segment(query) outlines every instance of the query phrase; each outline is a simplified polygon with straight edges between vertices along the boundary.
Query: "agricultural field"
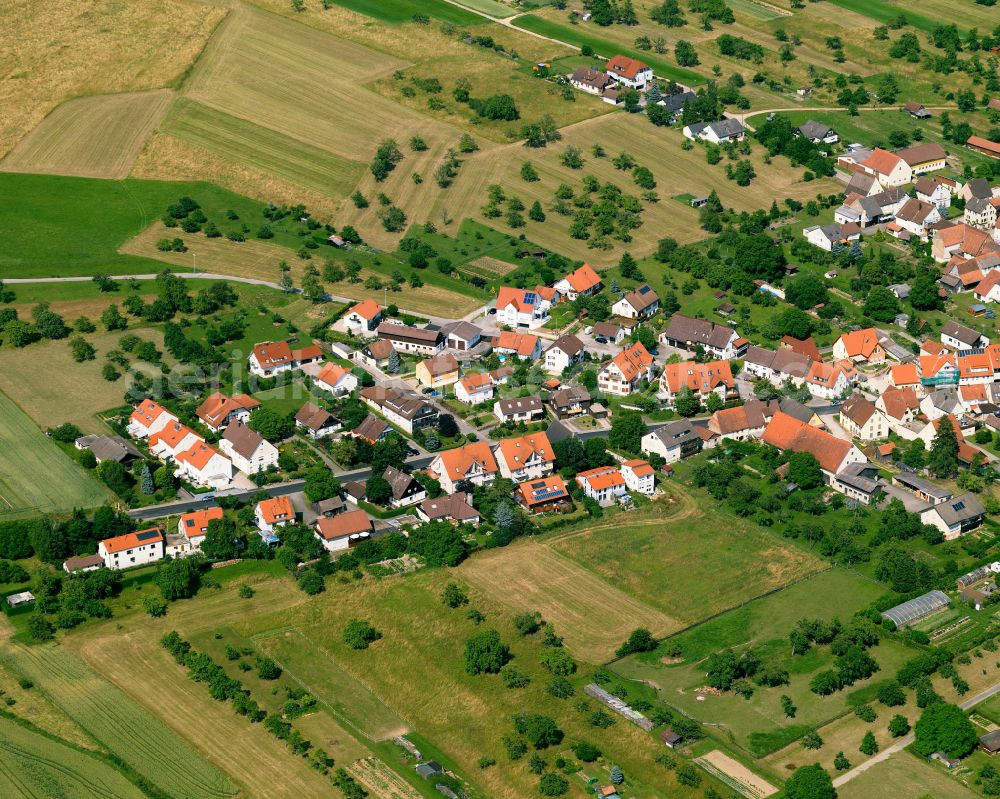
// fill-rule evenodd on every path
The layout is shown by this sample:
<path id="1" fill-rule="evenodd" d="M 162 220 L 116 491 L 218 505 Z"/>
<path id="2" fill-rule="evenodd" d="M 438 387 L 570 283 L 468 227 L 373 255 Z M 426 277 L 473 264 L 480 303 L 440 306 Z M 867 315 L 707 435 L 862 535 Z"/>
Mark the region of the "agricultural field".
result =
<path id="1" fill-rule="evenodd" d="M 5 70 L 0 80 L 0 158 L 62 103 L 74 97 L 144 91 L 172 86 L 188 69 L 225 13 L 225 8 L 192 0 L 136 0 L 124 4 L 110 0 L 79 0 L 71 4 L 14 3 L 5 5 L 4 22 L 5 58 L 18 67 Z"/>
<path id="2" fill-rule="evenodd" d="M 927 763 L 923 759 L 904 751 L 874 766 L 837 789 L 839 799 L 868 799 L 873 796 L 884 795 L 889 785 L 893 799 L 925 799 L 930 796 L 936 799 L 970 799 L 977 794 L 950 776 L 937 763 Z"/>
<path id="3" fill-rule="evenodd" d="M 438 21 L 458 25 L 476 24 L 482 20 L 479 16 L 442 0 L 334 0 L 336 4 L 355 12 L 391 24 L 411 22 L 415 14 L 424 14 Z M 496 2 L 489 0 L 464 0 L 461 4 L 495 15 L 503 15 L 510 10 Z"/>
<path id="4" fill-rule="evenodd" d="M 674 630 L 788 584 L 825 567 L 822 560 L 750 522 L 704 508 L 699 500 L 674 483 L 667 488 L 672 505 L 664 509 L 661 500 L 645 511 L 545 538 L 544 544 L 639 601 L 661 611 L 674 621 Z"/>
<path id="5" fill-rule="evenodd" d="M 6 171 L 70 175 L 121 180 L 127 176 L 133 163 L 170 104 L 174 94 L 168 90 L 155 90 L 150 92 L 85 97 L 70 100 L 58 107 L 16 145 L 0 163 L 0 170 Z"/>
<path id="6" fill-rule="evenodd" d="M 0 767 L 0 794 L 9 797 L 71 796 L 80 799 L 141 799 L 146 795 L 114 767 L 98 758 L 57 739 L 43 734 L 4 716 L 0 718 L 0 748 L 3 763 Z"/>
<path id="7" fill-rule="evenodd" d="M 703 722 L 721 726 L 745 750 L 760 755 L 778 749 L 789 740 L 847 710 L 853 696 L 865 690 L 869 684 L 892 674 L 912 653 L 896 641 L 884 641 L 870 652 L 880 665 L 882 673 L 849 689 L 823 697 L 809 692 L 809 683 L 814 673 L 829 667 L 832 657 L 819 646 L 800 656 L 791 656 L 786 638 L 797 620 L 804 617 L 830 619 L 838 615 L 842 621 L 884 593 L 883 586 L 836 567 L 713 619 L 669 639 L 681 647 L 682 662 L 661 662 L 657 653 L 630 657 L 615 663 L 613 669 L 624 677 L 654 684 L 662 699 Z M 767 663 L 777 663 L 790 672 L 791 685 L 759 689 L 749 701 L 733 693 L 717 695 L 697 692 L 705 683 L 703 660 L 710 654 L 729 647 L 738 651 L 749 646 Z M 778 699 L 781 693 L 791 696 L 799 711 L 793 720 L 785 717 Z"/>
<path id="8" fill-rule="evenodd" d="M 76 507 L 93 508 L 107 500 L 110 495 L 101 485 L 61 451 L 17 405 L 9 395 L 0 392 L 0 449 L 3 453 L 0 463 L 0 519 L 47 513 L 69 511 Z M 19 389 L 19 380 L 4 380 L 4 387 L 9 390 Z M 25 363 L 26 372 L 40 376 L 42 371 Z M 61 394 L 61 407 L 65 406 L 67 394 Z"/>
<path id="9" fill-rule="evenodd" d="M 67 649 L 53 644 L 29 647 L 8 643 L 0 651 L 0 657 L 18 673 L 29 678 L 67 714 L 95 739 L 121 759 L 135 772 L 166 793 L 182 795 L 196 799 L 221 799 L 236 794 L 236 786 L 201 757 L 185 740 L 91 669 Z"/>

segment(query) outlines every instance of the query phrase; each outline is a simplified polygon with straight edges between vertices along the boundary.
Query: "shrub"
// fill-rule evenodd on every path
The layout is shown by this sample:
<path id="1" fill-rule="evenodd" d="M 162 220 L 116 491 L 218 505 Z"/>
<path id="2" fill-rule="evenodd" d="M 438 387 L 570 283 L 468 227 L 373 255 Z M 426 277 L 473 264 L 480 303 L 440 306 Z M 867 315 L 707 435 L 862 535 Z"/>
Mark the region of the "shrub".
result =
<path id="1" fill-rule="evenodd" d="M 593 762 L 599 758 L 602 754 L 600 749 L 594 745 L 585 741 L 581 741 L 573 746 L 572 750 L 577 758 L 583 762 L 588 763 Z"/>
<path id="2" fill-rule="evenodd" d="M 343 633 L 343 639 L 352 649 L 359 650 L 363 650 L 368 648 L 370 644 L 378 640 L 382 637 L 381 633 L 374 628 L 371 624 L 366 621 L 356 619 L 352 619 L 345 627 Z"/>

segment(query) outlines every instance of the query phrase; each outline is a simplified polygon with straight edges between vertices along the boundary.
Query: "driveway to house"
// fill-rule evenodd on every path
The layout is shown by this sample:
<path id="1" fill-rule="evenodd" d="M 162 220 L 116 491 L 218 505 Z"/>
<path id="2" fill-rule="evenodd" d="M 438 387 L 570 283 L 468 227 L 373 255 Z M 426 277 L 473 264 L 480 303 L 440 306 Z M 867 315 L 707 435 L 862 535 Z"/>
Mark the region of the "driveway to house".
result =
<path id="1" fill-rule="evenodd" d="M 833 784 L 835 788 L 839 787 L 853 779 L 879 763 L 884 761 L 892 755 L 908 746 L 916 739 L 912 733 L 901 738 L 891 746 L 881 751 L 868 760 L 834 779 Z M 962 701 L 958 706 L 963 710 L 968 710 L 997 694 L 1000 693 L 1000 682 Z"/>

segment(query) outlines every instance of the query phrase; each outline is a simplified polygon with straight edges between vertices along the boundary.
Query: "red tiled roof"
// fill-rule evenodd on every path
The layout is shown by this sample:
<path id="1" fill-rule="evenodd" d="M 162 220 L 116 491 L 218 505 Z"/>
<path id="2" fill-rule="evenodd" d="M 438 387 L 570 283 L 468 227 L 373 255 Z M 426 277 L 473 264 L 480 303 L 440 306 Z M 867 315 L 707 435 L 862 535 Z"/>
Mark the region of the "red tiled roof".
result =
<path id="1" fill-rule="evenodd" d="M 880 348 L 877 331 L 873 328 L 865 328 L 855 331 L 843 333 L 840 338 L 848 357 L 861 357 L 868 358 Z"/>
<path id="2" fill-rule="evenodd" d="M 557 499 L 567 499 L 569 495 L 564 480 L 558 475 L 552 475 L 547 477 L 529 481 L 517 485 L 516 490 L 520 495 L 526 507 L 530 507 L 548 502 Z"/>
<path id="3" fill-rule="evenodd" d="M 442 451 L 438 455 L 442 469 L 452 481 L 464 480 L 474 464 L 479 464 L 484 470 L 486 474 L 493 474 L 499 470 L 488 442 L 472 442 L 458 448 Z"/>
<path id="4" fill-rule="evenodd" d="M 631 382 L 641 373 L 653 364 L 653 357 L 641 343 L 636 343 L 616 354 L 612 360 L 612 362 L 622 374 L 625 380 Z"/>
<path id="5" fill-rule="evenodd" d="M 101 542 L 106 552 L 111 553 L 119 552 L 135 548 L 142 545 L 164 540 L 164 531 L 160 528 L 154 527 L 102 540 Z"/>
<path id="6" fill-rule="evenodd" d="M 566 276 L 565 279 L 575 291 L 579 293 L 586 292 L 601 284 L 601 278 L 588 264 L 585 264 Z"/>
<path id="7" fill-rule="evenodd" d="M 210 521 L 215 520 L 222 519 L 224 515 L 223 509 L 216 506 L 208 509 L 195 511 L 184 514 L 180 517 L 180 527 L 187 538 L 198 537 L 206 533 Z"/>
<path id="8" fill-rule="evenodd" d="M 606 67 L 607 70 L 616 74 L 621 75 L 629 79 L 634 79 L 638 73 L 649 68 L 645 63 L 620 54 L 618 54 L 608 61 Z"/>
<path id="9" fill-rule="evenodd" d="M 883 175 L 888 175 L 902 160 L 899 156 L 880 148 L 876 148 L 866 160 L 862 162 L 862 165 L 871 169 L 877 173 Z"/>
<path id="10" fill-rule="evenodd" d="M 919 378 L 917 367 L 915 363 L 891 365 L 891 382 L 893 386 L 904 386 L 918 384 Z"/>
<path id="11" fill-rule="evenodd" d="M 359 509 L 329 517 L 320 517 L 316 523 L 316 529 L 319 535 L 327 541 L 372 531 L 372 523 L 367 514 L 364 510 Z"/>
<path id="12" fill-rule="evenodd" d="M 348 311 L 348 315 L 356 314 L 370 322 L 376 318 L 382 311 L 381 307 L 373 300 L 368 298 L 355 305 Z"/>
<path id="13" fill-rule="evenodd" d="M 494 345 L 494 349 L 500 349 L 511 350 L 515 352 L 520 356 L 525 357 L 529 356 L 534 352 L 539 340 L 537 336 L 529 334 L 516 333 L 511 331 L 501 331 L 498 336 Z"/>
<path id="14" fill-rule="evenodd" d="M 555 459 L 554 451 L 546 433 L 542 431 L 515 438 L 502 439 L 497 448 L 502 455 L 505 463 L 512 469 L 522 466 L 533 454 L 537 454 L 547 463 L 552 463 Z"/>
<path id="15" fill-rule="evenodd" d="M 260 501 L 257 506 L 265 523 L 270 524 L 280 521 L 293 521 L 295 517 L 294 510 L 289 496 L 280 496 Z"/>
<path id="16" fill-rule="evenodd" d="M 731 388 L 736 384 L 731 372 L 731 367 L 729 361 L 712 361 L 705 363 L 699 363 L 692 361 L 668 364 L 664 368 L 663 379 L 671 393 L 676 393 L 685 387 L 696 393 L 706 394 L 720 386 Z"/>
<path id="17" fill-rule="evenodd" d="M 622 486 L 626 485 L 624 479 L 619 470 L 613 467 L 600 467 L 577 474 L 577 481 L 582 485 L 585 483 L 589 485 L 591 490 L 598 491 L 608 488 Z"/>
<path id="18" fill-rule="evenodd" d="M 790 450 L 794 452 L 810 452 L 817 460 L 822 469 L 835 474 L 853 446 L 850 442 L 838 438 L 826 432 L 802 422 L 795 418 L 779 411 L 773 417 L 764 431 L 763 442 L 782 450 Z"/>

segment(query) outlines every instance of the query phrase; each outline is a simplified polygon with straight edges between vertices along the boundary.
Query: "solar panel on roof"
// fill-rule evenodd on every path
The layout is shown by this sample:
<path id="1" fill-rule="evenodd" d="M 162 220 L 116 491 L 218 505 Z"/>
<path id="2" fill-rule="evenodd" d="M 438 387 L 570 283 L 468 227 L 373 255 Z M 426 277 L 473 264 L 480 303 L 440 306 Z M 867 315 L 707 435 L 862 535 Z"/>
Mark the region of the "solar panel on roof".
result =
<path id="1" fill-rule="evenodd" d="M 965 507 L 965 503 L 961 501 L 956 503 L 952 506 L 954 511 L 960 511 L 964 509 Z"/>
<path id="2" fill-rule="evenodd" d="M 152 539 L 157 539 L 160 537 L 159 532 L 154 530 L 149 530 L 151 531 L 146 531 L 137 533 L 136 537 L 138 541 L 144 541 Z"/>
<path id="3" fill-rule="evenodd" d="M 536 293 L 532 292 L 526 292 L 524 296 L 524 303 L 532 305 L 536 303 L 537 297 Z"/>
<path id="4" fill-rule="evenodd" d="M 644 295 L 645 294 L 651 291 L 650 287 L 647 285 L 642 286 L 638 289 L 639 293 Z"/>
<path id="5" fill-rule="evenodd" d="M 539 482 L 532 483 L 531 486 L 532 489 L 537 490 L 545 487 L 545 482 L 543 481 L 537 481 Z"/>

